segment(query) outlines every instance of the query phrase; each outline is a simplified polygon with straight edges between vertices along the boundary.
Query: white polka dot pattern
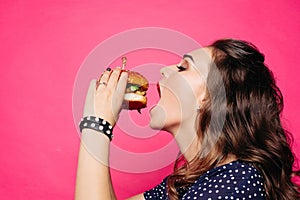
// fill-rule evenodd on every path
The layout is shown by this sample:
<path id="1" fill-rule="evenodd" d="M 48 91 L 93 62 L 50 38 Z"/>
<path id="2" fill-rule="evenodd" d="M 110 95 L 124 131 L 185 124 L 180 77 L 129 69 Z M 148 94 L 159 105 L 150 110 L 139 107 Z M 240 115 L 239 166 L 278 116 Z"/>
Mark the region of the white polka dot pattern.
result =
<path id="1" fill-rule="evenodd" d="M 241 200 L 251 199 L 258 200 L 265 200 L 265 192 L 263 184 L 263 178 L 258 171 L 252 165 L 239 161 L 235 161 L 228 164 L 221 166 L 215 168 L 207 172 L 198 178 L 198 180 L 187 190 L 182 190 L 178 189 L 178 193 L 181 200 L 212 200 L 225 199 L 232 200 L 230 199 Z M 158 185 L 152 189 L 144 193 L 144 197 L 146 200 L 151 199 L 151 200 L 160 199 L 168 200 L 168 195 L 166 191 L 166 182 L 167 178 L 165 178 L 162 183 Z"/>
<path id="2" fill-rule="evenodd" d="M 86 129 L 91 129 L 102 133 L 106 135 L 109 139 L 111 141 L 113 137 L 113 132 L 112 134 L 113 128 L 113 126 L 106 121 L 104 119 L 93 116 L 89 116 L 82 118 L 79 124 L 79 128 L 81 133 L 83 129 L 88 128 Z"/>

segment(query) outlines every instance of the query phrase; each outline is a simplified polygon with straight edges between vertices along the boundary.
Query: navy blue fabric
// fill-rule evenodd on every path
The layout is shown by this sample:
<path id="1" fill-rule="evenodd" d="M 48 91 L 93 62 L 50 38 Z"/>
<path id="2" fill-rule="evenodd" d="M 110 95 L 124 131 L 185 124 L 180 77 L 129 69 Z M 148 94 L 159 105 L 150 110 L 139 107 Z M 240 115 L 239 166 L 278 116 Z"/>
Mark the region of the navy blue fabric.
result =
<path id="1" fill-rule="evenodd" d="M 230 199 L 239 200 L 251 199 L 260 200 L 265 200 L 265 191 L 263 185 L 263 178 L 257 169 L 255 169 L 252 165 L 239 161 L 235 161 L 215 168 L 207 172 L 198 178 L 192 186 L 187 190 L 178 190 L 179 195 L 180 199 L 185 200 L 195 200 L 199 199 L 204 200 L 232 200 Z M 161 183 L 152 189 L 145 192 L 143 197 L 147 200 L 152 200 L 159 199 L 168 200 L 168 195 L 166 189 L 166 183 L 167 177 Z"/>

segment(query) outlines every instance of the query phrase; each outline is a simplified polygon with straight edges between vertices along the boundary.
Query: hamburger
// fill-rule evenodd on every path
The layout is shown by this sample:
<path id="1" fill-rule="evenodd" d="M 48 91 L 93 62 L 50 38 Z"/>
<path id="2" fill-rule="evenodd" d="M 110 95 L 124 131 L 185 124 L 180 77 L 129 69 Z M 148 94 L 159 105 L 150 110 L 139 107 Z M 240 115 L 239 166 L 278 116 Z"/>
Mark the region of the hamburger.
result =
<path id="1" fill-rule="evenodd" d="M 128 73 L 128 78 L 125 92 L 124 99 L 122 107 L 125 109 L 132 110 L 138 110 L 140 113 L 140 109 L 144 108 L 147 106 L 147 102 L 146 93 L 148 89 L 149 85 L 148 80 L 141 74 L 140 73 L 128 70 L 123 70 Z"/>

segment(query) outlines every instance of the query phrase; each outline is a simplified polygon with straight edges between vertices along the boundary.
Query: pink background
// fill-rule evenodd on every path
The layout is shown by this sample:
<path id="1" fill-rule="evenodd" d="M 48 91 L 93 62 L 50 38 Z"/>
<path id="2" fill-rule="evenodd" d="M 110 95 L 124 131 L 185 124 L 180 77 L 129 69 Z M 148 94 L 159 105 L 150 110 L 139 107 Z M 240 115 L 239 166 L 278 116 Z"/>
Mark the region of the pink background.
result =
<path id="1" fill-rule="evenodd" d="M 296 154 L 300 157 L 300 123 L 298 107 L 300 80 L 298 76 L 300 63 L 299 57 L 300 53 L 300 4 L 298 0 L 275 1 L 247 0 L 216 1 L 176 1 L 156 1 L 144 3 L 137 1 L 86 1 L 17 1 L 1 0 L 0 5 L 0 15 L 1 65 L 0 82 L 1 102 L 0 107 L 1 133 L 3 137 L 0 141 L 0 193 L 1 199 L 73 199 L 79 142 L 76 126 L 73 119 L 72 108 L 72 94 L 76 75 L 82 62 L 94 47 L 112 35 L 131 29 L 151 26 L 169 28 L 183 33 L 194 39 L 204 46 L 214 40 L 225 37 L 231 37 L 248 40 L 257 45 L 266 56 L 266 62 L 274 72 L 285 99 L 285 108 L 283 118 L 284 126 L 294 134 L 295 141 L 293 147 Z M 159 183 L 164 176 L 171 172 L 171 165 L 162 169 L 147 173 L 127 173 L 112 169 L 112 176 L 117 195 L 121 199 L 148 189 Z M 126 138 L 119 145 L 127 143 Z M 167 58 L 164 63 L 170 63 Z M 166 135 L 165 140 L 170 139 Z"/>

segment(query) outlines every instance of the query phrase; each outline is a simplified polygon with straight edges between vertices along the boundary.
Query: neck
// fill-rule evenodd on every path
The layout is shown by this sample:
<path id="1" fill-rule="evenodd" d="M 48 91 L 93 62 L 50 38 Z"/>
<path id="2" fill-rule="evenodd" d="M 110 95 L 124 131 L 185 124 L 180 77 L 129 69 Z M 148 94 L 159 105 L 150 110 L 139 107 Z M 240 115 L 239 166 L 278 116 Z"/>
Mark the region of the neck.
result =
<path id="1" fill-rule="evenodd" d="M 194 123 L 184 123 L 179 127 L 175 128 L 171 131 L 169 131 L 173 134 L 182 154 L 188 162 L 192 160 L 199 152 L 201 148 L 201 144 L 197 135 L 197 131 Z M 237 160 L 237 157 L 233 154 L 229 154 L 217 164 L 219 166 L 230 163 L 231 162 Z"/>
<path id="2" fill-rule="evenodd" d="M 177 127 L 170 131 L 174 136 L 177 143 L 179 147 L 181 152 L 187 161 L 189 161 L 193 159 L 195 155 L 199 152 L 200 148 L 200 144 L 194 122 L 193 124 L 191 119 L 188 123 L 184 123 L 179 126 L 181 127 Z"/>
<path id="3" fill-rule="evenodd" d="M 221 166 L 229 163 L 237 160 L 237 157 L 233 154 L 228 154 L 224 160 L 223 159 L 220 163 L 219 162 L 217 166 Z"/>

